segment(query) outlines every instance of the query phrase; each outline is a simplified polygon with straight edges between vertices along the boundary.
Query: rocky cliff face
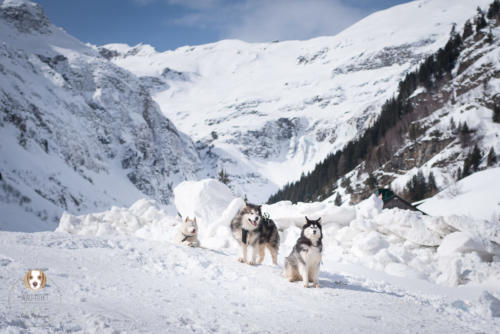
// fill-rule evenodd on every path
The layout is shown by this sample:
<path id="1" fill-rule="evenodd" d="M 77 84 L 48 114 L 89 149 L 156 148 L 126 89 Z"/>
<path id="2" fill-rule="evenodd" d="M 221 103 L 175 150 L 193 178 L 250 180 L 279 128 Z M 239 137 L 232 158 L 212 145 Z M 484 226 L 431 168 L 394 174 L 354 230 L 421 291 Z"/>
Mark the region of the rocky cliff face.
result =
<path id="1" fill-rule="evenodd" d="M 205 168 L 192 141 L 175 127 L 161 112 L 140 80 L 132 74 L 108 61 L 93 49 L 81 43 L 50 23 L 38 5 L 24 1 L 4 1 L 0 6 L 0 37 L 3 42 L 0 46 L 0 169 L 2 176 L 0 183 L 0 229 L 23 230 L 38 230 L 54 227 L 63 210 L 75 213 L 94 211 L 108 208 L 112 205 L 128 205 L 140 197 L 149 196 L 165 204 L 169 203 L 174 185 L 182 180 L 198 178 Z"/>

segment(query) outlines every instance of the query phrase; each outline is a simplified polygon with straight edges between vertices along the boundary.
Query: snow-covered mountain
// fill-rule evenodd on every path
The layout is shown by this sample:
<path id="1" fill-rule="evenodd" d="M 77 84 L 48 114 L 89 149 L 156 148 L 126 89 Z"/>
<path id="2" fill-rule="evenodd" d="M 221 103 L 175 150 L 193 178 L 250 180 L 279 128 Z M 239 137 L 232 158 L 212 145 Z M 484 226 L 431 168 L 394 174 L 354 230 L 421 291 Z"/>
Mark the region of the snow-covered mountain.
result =
<path id="1" fill-rule="evenodd" d="M 39 6 L 31 2 L 18 0 L 0 1 L 0 212 L 0 229 L 31 231 L 54 229 L 63 210 L 82 213 L 108 208 L 112 205 L 129 205 L 139 198 L 149 196 L 164 204 L 169 203 L 173 185 L 188 178 L 196 179 L 209 168 L 203 165 L 198 153 L 189 137 L 177 130 L 173 123 L 163 115 L 137 77 L 105 59 L 91 47 L 87 46 L 51 24 Z"/>
<path id="2" fill-rule="evenodd" d="M 112 205 L 129 205 L 146 194 L 164 204 L 169 203 L 173 187 L 180 181 L 213 175 L 222 168 L 227 169 L 234 192 L 255 201 L 263 201 L 280 186 L 310 169 L 329 153 L 338 149 L 368 126 L 376 116 L 384 100 L 395 93 L 398 80 L 425 56 L 444 44 L 454 23 L 460 26 L 478 4 L 484 6 L 489 1 L 416 1 L 373 14 L 336 36 L 303 41 L 250 44 L 238 41 L 228 41 L 158 53 L 148 46 L 109 45 L 101 48 L 85 45 L 50 23 L 38 5 L 23 0 L 3 0 L 0 6 L 0 106 L 2 114 L 0 121 L 0 188 L 1 228 L 12 230 L 36 230 L 53 229 L 63 210 L 76 214 L 108 208 Z"/>
<path id="3" fill-rule="evenodd" d="M 365 160 L 331 187 L 334 194 L 339 194 L 344 201 L 358 202 L 373 193 L 373 185 L 368 182 L 368 171 L 372 174 L 378 187 L 389 187 L 401 194 L 410 195 L 409 182 L 420 173 L 427 179 L 432 173 L 436 188 L 424 197 L 432 195 L 442 189 L 441 197 L 461 197 L 462 187 L 457 181 L 475 172 L 498 166 L 500 162 L 500 122 L 493 117 L 500 110 L 500 18 L 490 18 L 482 29 L 472 27 L 468 36 L 464 35 L 464 29 L 458 29 L 459 36 L 464 36 L 459 55 L 451 71 L 435 82 L 437 87 L 429 88 L 419 84 L 407 100 L 412 106 L 413 113 L 394 127 L 392 141 L 386 140 L 375 148 L 384 152 L 379 162 L 373 164 L 377 168 L 369 167 L 370 159 Z M 475 212 L 475 216 L 498 221 L 500 210 L 495 197 L 490 196 L 481 189 L 487 184 L 479 177 L 466 183 L 466 188 L 470 189 L 475 188 L 476 195 L 485 199 L 481 201 L 476 198 L 473 202 L 476 209 L 469 208 L 467 212 Z M 432 207 L 431 213 L 441 213 L 435 205 L 422 207 Z M 477 155 L 475 164 L 471 161 L 473 153 Z M 481 210 L 485 205 L 492 206 L 487 210 Z M 463 212 L 463 204 L 456 212 Z"/>
<path id="4" fill-rule="evenodd" d="M 173 51 L 158 53 L 149 45 L 128 46 L 121 44 L 111 44 L 99 48 L 101 54 L 140 77 L 165 115 L 202 146 L 218 156 L 218 168 L 227 170 L 234 189 L 241 194 L 246 193 L 251 200 L 263 201 L 281 186 L 313 168 L 317 163 L 361 133 L 377 116 L 384 101 L 395 94 L 399 80 L 422 59 L 444 45 L 454 24 L 460 27 L 474 12 L 477 6 L 485 7 L 491 1 L 485 0 L 472 1 L 420 0 L 398 6 L 372 14 L 334 37 L 322 37 L 306 41 L 291 41 L 251 44 L 234 40 L 228 40 L 206 45 L 181 47 Z"/>

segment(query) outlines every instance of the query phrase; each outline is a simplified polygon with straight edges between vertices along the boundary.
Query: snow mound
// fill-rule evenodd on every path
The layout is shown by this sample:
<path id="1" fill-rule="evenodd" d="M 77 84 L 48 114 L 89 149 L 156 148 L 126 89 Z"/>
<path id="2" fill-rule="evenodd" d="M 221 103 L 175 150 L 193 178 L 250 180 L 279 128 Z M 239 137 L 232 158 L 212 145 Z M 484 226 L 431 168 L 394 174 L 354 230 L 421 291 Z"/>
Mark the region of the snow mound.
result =
<path id="1" fill-rule="evenodd" d="M 188 216 L 195 217 L 203 224 L 209 224 L 218 219 L 234 198 L 234 196 L 229 188 L 219 181 L 212 179 L 205 179 L 200 181 L 185 181 L 181 183 L 174 188 L 175 204 L 179 213 L 184 217 Z"/>
<path id="2" fill-rule="evenodd" d="M 305 216 L 311 219 L 323 218 L 321 221 L 323 225 L 331 223 L 341 225 L 346 225 L 356 217 L 356 212 L 354 207 L 338 207 L 328 203 L 323 202 L 305 203 L 298 202 L 300 203 L 293 204 L 289 201 L 283 201 L 270 205 L 263 205 L 262 212 L 268 212 L 270 216 L 277 224 L 280 229 L 284 229 L 293 226 L 302 227 L 305 221 Z"/>
<path id="3" fill-rule="evenodd" d="M 174 231 L 173 227 L 179 222 L 178 218 L 170 216 L 162 209 L 161 209 L 156 201 L 148 199 L 141 199 L 136 202 L 129 208 L 123 208 L 113 207 L 108 211 L 77 216 L 64 212 L 60 220 L 59 227 L 54 231 L 80 235 L 108 236 L 119 235 L 134 235 L 142 238 L 156 240 L 171 240 Z"/>
<path id="4" fill-rule="evenodd" d="M 477 172 L 457 182 L 425 202 L 419 208 L 432 215 L 446 215 L 452 212 L 458 215 L 466 215 L 476 219 L 494 220 L 500 223 L 500 191 L 497 190 L 500 188 L 500 168 L 493 168 Z"/>
<path id="5" fill-rule="evenodd" d="M 283 202 L 263 206 L 263 211 L 269 213 L 280 229 L 281 236 L 280 257 L 289 253 L 301 232 L 300 228 L 305 220 L 304 216 L 314 219 L 321 217 L 323 224 L 324 258 L 339 263 L 361 265 L 393 276 L 427 280 L 450 286 L 470 284 L 493 288 L 500 279 L 500 225 L 490 221 L 474 220 L 464 216 L 452 216 L 432 217 L 416 212 L 398 209 L 382 210 L 382 202 L 375 195 L 353 207 L 337 207 L 330 203 L 299 203 Z M 242 198 L 234 198 L 229 189 L 218 181 L 209 179 L 196 182 L 184 182 L 174 189 L 176 207 L 182 215 L 195 215 L 199 220 L 199 239 L 204 247 L 217 250 L 227 249 L 234 253 L 238 252 L 238 246 L 232 236 L 229 226 L 232 219 L 244 204 Z M 180 221 L 180 217 L 170 216 L 153 200 L 140 200 L 128 208 L 114 208 L 105 212 L 80 216 L 73 216 L 67 213 L 62 216 L 57 231 L 86 235 L 130 235 L 153 240 L 171 240 Z"/>

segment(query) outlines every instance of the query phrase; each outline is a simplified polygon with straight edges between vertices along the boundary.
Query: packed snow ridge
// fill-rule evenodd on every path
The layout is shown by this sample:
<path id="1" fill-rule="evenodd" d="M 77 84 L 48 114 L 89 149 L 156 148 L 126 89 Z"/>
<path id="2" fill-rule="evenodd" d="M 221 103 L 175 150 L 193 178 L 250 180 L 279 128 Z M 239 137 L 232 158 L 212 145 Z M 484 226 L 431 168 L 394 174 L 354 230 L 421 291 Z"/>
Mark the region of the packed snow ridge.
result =
<path id="1" fill-rule="evenodd" d="M 263 211 L 268 213 L 277 224 L 282 234 L 281 255 L 286 254 L 294 245 L 306 216 L 312 219 L 321 217 L 324 227 L 325 256 L 340 262 L 355 263 L 396 276 L 423 279 L 448 286 L 467 285 L 481 285 L 493 288 L 500 279 L 500 227 L 497 222 L 455 215 L 430 217 L 417 212 L 397 209 L 382 210 L 383 202 L 374 195 L 358 205 L 339 207 L 327 202 L 293 204 L 286 201 L 263 206 Z M 56 231 L 82 235 L 108 236 L 119 235 L 132 235 L 151 240 L 171 241 L 180 217 L 167 215 L 153 200 L 142 199 L 129 208 L 113 207 L 110 211 L 80 216 L 64 213 Z M 230 222 L 244 203 L 241 198 L 235 198 L 227 187 L 215 180 L 207 179 L 197 182 L 190 181 L 182 183 L 174 189 L 177 210 L 184 217 L 197 217 L 200 227 L 200 239 L 203 246 L 213 249 L 237 248 L 229 229 Z"/>

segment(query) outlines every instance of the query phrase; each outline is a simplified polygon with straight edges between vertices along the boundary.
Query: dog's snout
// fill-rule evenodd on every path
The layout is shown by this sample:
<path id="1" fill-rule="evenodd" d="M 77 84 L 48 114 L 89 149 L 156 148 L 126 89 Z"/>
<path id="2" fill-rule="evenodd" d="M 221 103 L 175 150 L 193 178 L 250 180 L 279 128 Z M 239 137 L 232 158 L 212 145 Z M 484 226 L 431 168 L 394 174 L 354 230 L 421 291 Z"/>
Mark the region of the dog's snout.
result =
<path id="1" fill-rule="evenodd" d="M 316 230 L 313 230 L 313 234 L 316 234 Z"/>
<path id="2" fill-rule="evenodd" d="M 39 284 L 37 282 L 33 282 L 33 286 L 35 287 Z"/>

